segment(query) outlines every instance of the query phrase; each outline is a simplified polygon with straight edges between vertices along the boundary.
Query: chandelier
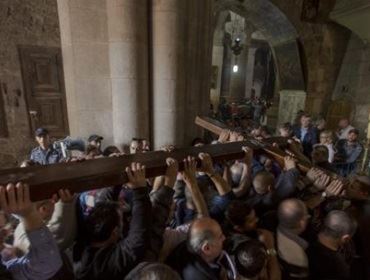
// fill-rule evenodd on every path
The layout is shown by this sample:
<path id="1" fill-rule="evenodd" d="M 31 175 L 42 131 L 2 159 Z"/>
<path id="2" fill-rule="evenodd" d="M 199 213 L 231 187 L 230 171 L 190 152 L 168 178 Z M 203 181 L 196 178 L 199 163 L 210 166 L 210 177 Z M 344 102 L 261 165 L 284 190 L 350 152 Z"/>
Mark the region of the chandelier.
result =
<path id="1" fill-rule="evenodd" d="M 246 37 L 246 26 L 244 17 L 241 16 L 235 13 L 230 11 L 230 21 L 225 24 L 225 30 L 226 32 L 229 36 L 229 46 L 235 56 L 241 55 L 240 54 L 243 49 L 243 44 L 245 43 Z"/>

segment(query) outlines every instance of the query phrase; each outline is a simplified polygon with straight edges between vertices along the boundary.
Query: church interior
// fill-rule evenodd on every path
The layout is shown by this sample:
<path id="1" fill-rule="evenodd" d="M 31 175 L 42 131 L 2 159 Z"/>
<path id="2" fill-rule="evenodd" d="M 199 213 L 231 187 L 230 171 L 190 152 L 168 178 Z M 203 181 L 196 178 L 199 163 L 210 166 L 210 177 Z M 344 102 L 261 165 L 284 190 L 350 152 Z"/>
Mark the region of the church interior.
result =
<path id="1" fill-rule="evenodd" d="M 14 167 L 25 159 L 33 144 L 33 132 L 37 127 L 46 126 L 58 140 L 66 136 L 87 138 L 92 133 L 104 136 L 105 142 L 120 146 L 128 145 L 132 137 L 150 139 L 156 148 L 165 144 L 188 145 L 194 137 L 200 136 L 201 132 L 192 121 L 196 115 L 207 115 L 211 109 L 216 114 L 221 100 L 238 103 L 251 96 L 253 91 L 257 97 L 262 97 L 271 103 L 266 122 L 273 130 L 279 124 L 291 121 L 299 110 L 305 110 L 316 118 L 323 117 L 333 129 L 341 117 L 348 117 L 365 139 L 369 118 L 370 94 L 368 90 L 370 53 L 367 43 L 370 37 L 367 25 L 367 1 L 286 1 L 282 0 L 236 1 L 108 1 L 100 0 L 78 1 L 41 1 L 3 0 L 1 4 L 1 66 L 0 70 L 1 92 L 0 115 L 1 167 Z M 239 53 L 232 50 L 237 39 L 241 40 Z M 240 69 L 233 73 L 234 65 Z M 39 85 L 34 89 L 35 79 Z"/>
<path id="2" fill-rule="evenodd" d="M 0 279 L 28 279 L 202 279 L 354 279 L 370 279 L 370 159 L 370 0 L 0 0 L 0 244 Z M 130 230 L 116 240 L 120 226 L 109 228 L 112 222 L 100 220 L 99 210 L 110 216 L 108 207 L 100 209 L 101 200 L 118 201 L 129 216 Z M 54 249 L 39 245 L 40 254 L 34 251 L 37 230 L 22 215 L 54 237 L 44 243 L 50 244 L 56 241 Z M 36 271 L 25 271 L 20 264 L 15 269 L 10 262 L 22 258 L 35 263 Z M 144 231 L 133 232 L 144 225 L 140 217 L 147 219 L 151 245 L 132 245 L 149 238 Z M 137 187 L 141 184 L 149 188 L 153 214 L 145 207 L 144 190 Z M 107 253 L 106 247 L 117 249 L 116 244 L 126 248 L 119 254 Z M 32 209 L 41 214 L 42 221 L 25 214 Z M 65 205 L 77 213 L 58 211 L 58 203 Z M 243 229 L 238 219 L 243 213 L 248 217 Z M 223 239 L 218 249 L 213 235 L 218 233 Z M 172 220 L 168 217 L 171 206 L 176 210 Z M 19 191 L 27 198 L 21 204 Z M 75 261 L 76 251 L 81 253 L 81 258 Z M 18 222 L 11 213 L 22 217 Z M 225 255 L 227 266 L 220 262 Z M 180 242 L 189 242 L 183 249 Z M 200 262 L 185 261 L 194 258 Z"/>

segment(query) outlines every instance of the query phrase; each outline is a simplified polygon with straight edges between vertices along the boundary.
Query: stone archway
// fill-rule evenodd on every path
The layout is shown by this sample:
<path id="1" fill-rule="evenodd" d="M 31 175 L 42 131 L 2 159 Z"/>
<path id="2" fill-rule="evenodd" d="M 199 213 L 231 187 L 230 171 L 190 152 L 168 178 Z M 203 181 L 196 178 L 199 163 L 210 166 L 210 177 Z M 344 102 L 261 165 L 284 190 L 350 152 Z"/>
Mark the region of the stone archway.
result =
<path id="1" fill-rule="evenodd" d="M 298 34 L 296 29 L 283 12 L 268 0 L 258 0 L 260 1 L 248 0 L 241 1 L 235 0 L 220 0 L 215 2 L 213 11 L 215 31 L 225 19 L 225 11 L 231 11 L 244 17 L 246 21 L 262 34 L 269 44 L 272 50 L 275 61 L 277 78 L 277 89 L 280 99 L 280 106 L 279 110 L 278 123 L 293 121 L 295 115 L 298 110 L 304 109 L 306 94 L 306 88 L 303 68 L 301 56 L 305 54 L 300 52 L 297 40 Z M 281 108 L 282 104 L 289 105 L 287 111 L 287 107 Z"/>

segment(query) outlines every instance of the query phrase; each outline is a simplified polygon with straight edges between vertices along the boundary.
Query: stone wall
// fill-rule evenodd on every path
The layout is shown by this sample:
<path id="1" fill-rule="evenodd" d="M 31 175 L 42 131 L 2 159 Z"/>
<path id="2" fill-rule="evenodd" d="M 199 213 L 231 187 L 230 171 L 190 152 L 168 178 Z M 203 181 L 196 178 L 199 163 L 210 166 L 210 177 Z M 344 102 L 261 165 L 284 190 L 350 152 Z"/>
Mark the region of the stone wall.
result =
<path id="1" fill-rule="evenodd" d="M 331 98 L 346 49 L 351 32 L 345 28 L 335 23 L 329 21 L 316 23 L 306 22 L 301 20 L 302 6 L 303 0 L 271 0 L 287 17 L 295 27 L 298 33 L 298 37 L 302 47 L 302 51 L 304 55 L 303 66 L 304 66 L 307 90 L 306 110 L 310 112 L 314 115 L 326 115 L 328 106 L 330 103 Z"/>
<path id="2" fill-rule="evenodd" d="M 30 1 L 18 0 L 1 0 L 0 6 L 0 83 L 2 83 L 5 107 L 5 113 L 9 134 L 7 138 L 0 138 L 0 168 L 4 168 L 16 166 L 27 157 L 34 143 L 31 137 L 32 133 L 30 129 L 28 114 L 23 88 L 20 61 L 18 50 L 18 45 L 32 45 L 60 47 L 60 35 L 58 19 L 58 13 L 56 0 L 34 0 Z"/>
<path id="3" fill-rule="evenodd" d="M 359 129 L 363 137 L 366 135 L 365 131 L 367 127 L 370 109 L 370 46 L 367 44 L 354 34 L 352 34 L 343 62 L 332 98 L 334 100 L 345 100 L 352 103 L 352 124 Z"/>

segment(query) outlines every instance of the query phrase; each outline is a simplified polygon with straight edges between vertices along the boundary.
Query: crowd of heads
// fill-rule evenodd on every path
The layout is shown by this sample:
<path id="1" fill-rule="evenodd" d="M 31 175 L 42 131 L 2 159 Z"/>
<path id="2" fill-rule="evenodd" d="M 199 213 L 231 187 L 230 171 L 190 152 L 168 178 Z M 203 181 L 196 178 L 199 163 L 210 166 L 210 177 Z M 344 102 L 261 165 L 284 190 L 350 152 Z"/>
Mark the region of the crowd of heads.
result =
<path id="1" fill-rule="evenodd" d="M 345 119 L 340 120 L 337 131 L 328 130 L 324 118 L 313 123 L 309 114 L 299 112 L 296 123 L 285 123 L 277 128 L 278 135 L 286 140 L 283 144 L 273 141 L 275 136 L 265 127 L 256 124 L 248 130 L 240 128 L 234 132 L 225 129 L 217 140 L 206 141 L 202 138 L 195 138 L 190 145 L 194 147 L 242 141 L 249 137 L 281 150 L 286 156 L 281 160 L 262 153 L 254 153 L 250 147 L 243 147 L 244 158 L 225 162 L 213 162 L 209 155 L 201 153 L 198 158 L 186 157 L 183 162 L 184 170 L 179 172 L 179 163 L 170 156 L 175 146 L 162 147 L 162 151 L 168 152 L 167 169 L 163 176 L 147 179 L 145 166 L 136 162 L 124 169 L 129 181 L 123 185 L 105 187 L 74 194 L 73 190 L 63 189 L 49 199 L 31 203 L 28 186 L 21 184 L 0 187 L 1 266 L 0 275 L 7 279 L 127 279 L 135 280 L 180 279 L 368 279 L 370 257 L 368 237 L 370 225 L 370 180 L 368 176 L 356 174 L 362 147 L 358 140 L 359 132 Z M 113 145 L 105 145 L 103 136 L 93 134 L 88 139 L 83 152 L 65 154 L 51 141 L 48 130 L 41 128 L 35 131 L 36 147 L 20 167 L 54 164 L 60 162 L 92 160 L 107 157 L 124 157 L 128 154 L 151 152 L 148 139 L 133 138 L 126 152 Z M 298 163 L 311 166 L 306 174 L 300 170 Z M 64 141 L 66 149 L 72 149 L 71 142 Z M 323 260 L 327 260 L 327 266 L 320 265 Z M 34 264 L 31 269 L 26 263 Z"/>

